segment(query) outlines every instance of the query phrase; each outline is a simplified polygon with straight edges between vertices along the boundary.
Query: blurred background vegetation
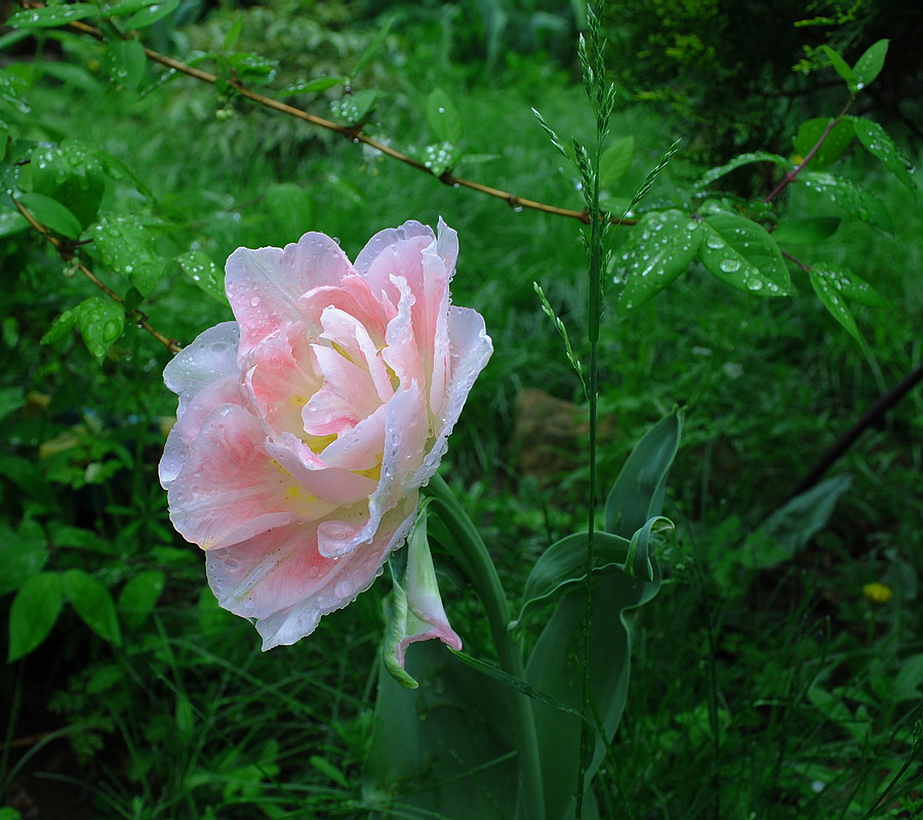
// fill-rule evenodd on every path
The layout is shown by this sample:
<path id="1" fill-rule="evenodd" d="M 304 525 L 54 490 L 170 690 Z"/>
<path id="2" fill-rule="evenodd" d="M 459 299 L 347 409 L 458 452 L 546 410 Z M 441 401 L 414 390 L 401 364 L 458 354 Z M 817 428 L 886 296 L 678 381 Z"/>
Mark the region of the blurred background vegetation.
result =
<path id="1" fill-rule="evenodd" d="M 919 707 L 923 674 L 918 576 L 923 543 L 923 396 L 913 391 L 833 467 L 852 479 L 827 526 L 774 562 L 753 560 L 753 534 L 829 447 L 887 388 L 921 365 L 923 215 L 917 194 L 902 187 L 865 154 L 846 152 L 842 173 L 882 197 L 895 220 L 893 234 L 860 224 L 826 242 L 826 258 L 852 267 L 887 297 L 890 307 L 855 311 L 868 348 L 862 348 L 830 319 L 794 266 L 795 298 L 761 301 L 727 289 L 695 267 L 657 298 L 624 316 L 609 308 L 602 336 L 602 482 L 610 484 L 640 433 L 677 403 L 687 408 L 687 432 L 670 484 L 666 511 L 679 532 L 663 559 L 669 581 L 637 624 L 637 655 L 627 715 L 597 789 L 604 816 L 637 818 L 863 817 L 904 763 L 920 752 Z M 243 818 L 368 817 L 356 785 L 368 735 L 383 582 L 328 619 L 308 641 L 262 655 L 249 624 L 218 609 L 204 582 L 200 552 L 172 532 L 155 469 L 176 402 L 160 381 L 169 352 L 146 333 L 130 331 L 98 362 L 73 332 L 55 346 L 40 342 L 58 315 L 95 291 L 2 204 L 0 324 L 0 562 L 11 570 L 0 587 L 4 619 L 20 578 L 39 569 L 90 574 L 115 600 L 115 621 L 93 627 L 68 603 L 37 650 L 1 669 L 0 818 Z M 532 288 L 538 280 L 576 341 L 583 337 L 587 285 L 578 223 L 439 184 L 433 177 L 296 120 L 255 108 L 231 93 L 148 67 L 134 89 L 109 82 L 102 45 L 78 33 L 48 31 L 29 38 L 4 37 L 3 64 L 30 64 L 29 113 L 3 101 L 2 119 L 25 140 L 77 139 L 112 155 L 102 212 L 132 211 L 155 236 L 159 257 L 200 250 L 219 266 L 235 247 L 285 244 L 311 229 L 334 235 L 352 258 L 375 231 L 413 218 L 434 225 L 440 215 L 460 233 L 461 251 L 453 300 L 483 313 L 497 353 L 473 389 L 443 469 L 480 525 L 515 597 L 534 558 L 551 542 L 581 526 L 586 477 L 582 393 Z M 579 210 L 577 180 L 534 121 L 533 106 L 562 134 L 589 134 L 593 123 L 579 86 L 573 41 L 586 16 L 583 4 L 518 0 L 219 3 L 183 0 L 175 12 L 144 31 L 150 47 L 186 60 L 222 50 L 234 21 L 243 21 L 236 51 L 252 55 L 248 78 L 264 92 L 328 118 L 343 97 L 375 92 L 363 131 L 414 157 L 435 140 L 423 111 L 434 88 L 451 98 L 463 124 L 455 173 L 528 198 Z M 827 42 L 852 59 L 880 37 L 892 38 L 886 68 L 861 112 L 884 124 L 920 164 L 923 9 L 889 0 L 797 3 L 628 0 L 612 4 L 604 18 L 620 100 L 612 137 L 633 136 L 635 151 L 613 197 L 630 197 L 677 136 L 682 148 L 648 195 L 648 207 L 681 202 L 703 170 L 744 150 L 793 151 L 791 139 L 802 119 L 836 115 L 845 100 L 842 84 L 816 50 Z M 183 344 L 230 313 L 173 264 L 143 306 L 153 326 Z M 472 646 L 486 630 L 463 589 L 448 589 L 449 618 Z M 797 218 L 830 214 L 826 202 L 801 189 L 782 206 Z M 912 789 L 874 816 L 916 817 L 923 801 Z M 740 190 L 766 192 L 767 180 L 751 174 L 734 178 Z M 298 90 L 319 77 L 344 80 L 323 90 Z M 109 286 L 124 294 L 130 283 L 107 272 Z M 616 253 L 630 228 L 613 231 Z"/>

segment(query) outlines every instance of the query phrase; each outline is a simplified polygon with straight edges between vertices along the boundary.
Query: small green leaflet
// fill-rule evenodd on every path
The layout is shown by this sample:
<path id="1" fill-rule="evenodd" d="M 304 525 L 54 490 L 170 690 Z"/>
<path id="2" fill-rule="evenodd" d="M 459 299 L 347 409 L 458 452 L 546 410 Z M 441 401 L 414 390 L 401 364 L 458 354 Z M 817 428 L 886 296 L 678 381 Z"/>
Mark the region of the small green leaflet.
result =
<path id="1" fill-rule="evenodd" d="M 880 307 L 887 303 L 870 285 L 844 269 L 827 266 L 809 271 L 809 279 L 814 290 L 823 305 L 838 323 L 842 325 L 859 344 L 864 346 L 864 342 L 854 318 L 844 299 L 848 296 L 863 304 Z"/>
<path id="2" fill-rule="evenodd" d="M 837 160 L 849 146 L 854 137 L 854 129 L 852 124 L 847 118 L 843 118 L 832 128 L 811 159 L 810 166 L 813 171 L 818 171 L 827 167 Z M 793 140 L 793 146 L 796 152 L 805 158 L 817 144 L 832 121 L 832 118 L 816 118 L 803 122 Z"/>
<path id="3" fill-rule="evenodd" d="M 806 244 L 814 244 L 828 238 L 834 234 L 840 225 L 841 219 L 837 217 L 801 217 L 796 220 L 780 224 L 772 234 L 777 243 Z"/>
<path id="4" fill-rule="evenodd" d="M 105 640 L 116 645 L 121 645 L 121 632 L 113 601 L 106 587 L 92 575 L 80 569 L 68 569 L 63 574 L 63 592 L 82 620 L 98 635 Z"/>
<path id="5" fill-rule="evenodd" d="M 710 169 L 698 180 L 697 187 L 705 187 L 721 177 L 745 165 L 760 162 L 770 162 L 784 170 L 790 170 L 791 162 L 784 157 L 776 154 L 765 152 L 753 152 L 739 155 L 726 164 Z"/>
<path id="6" fill-rule="evenodd" d="M 196 250 L 181 254 L 174 259 L 185 275 L 207 294 L 218 302 L 226 304 L 227 300 L 225 292 L 223 278 L 220 271 L 214 262 L 204 251 Z"/>
<path id="7" fill-rule="evenodd" d="M 107 43 L 104 61 L 106 71 L 112 82 L 132 91 L 136 90 L 140 85 L 143 78 L 146 65 L 146 56 L 142 44 L 136 40 L 112 40 Z"/>
<path id="8" fill-rule="evenodd" d="M 93 245 L 95 250 L 112 269 L 128 278 L 133 286 L 145 297 L 149 295 L 160 280 L 164 269 L 164 261 L 158 254 L 153 234 L 132 214 L 105 216 L 93 229 Z"/>
<path id="9" fill-rule="evenodd" d="M 717 212 L 705 218 L 703 225 L 704 237 L 699 249 L 698 255 L 706 269 L 720 280 L 733 287 L 762 296 L 784 296 L 792 292 L 788 272 L 783 259 L 774 239 L 758 224 L 742 216 L 729 212 Z"/>
<path id="10" fill-rule="evenodd" d="M 460 140 L 462 135 L 462 120 L 453 102 L 442 89 L 436 88 L 429 94 L 426 103 L 426 118 L 433 135 L 440 141 L 455 144 Z"/>
<path id="11" fill-rule="evenodd" d="M 853 70 L 837 52 L 827 45 L 821 45 L 820 48 L 830 60 L 833 67 L 840 76 L 845 80 L 850 91 L 854 94 L 859 90 L 858 80 Z"/>
<path id="12" fill-rule="evenodd" d="M 621 179 L 628 170 L 635 150 L 635 138 L 631 134 L 614 141 L 604 150 L 600 159 L 600 185 L 605 188 L 609 188 Z"/>
<path id="13" fill-rule="evenodd" d="M 99 14 L 100 10 L 98 6 L 91 4 L 76 3 L 68 5 L 51 6 L 20 11 L 12 15 L 5 21 L 5 25 L 14 28 L 42 28 L 62 26 L 74 21 Z"/>
<path id="14" fill-rule="evenodd" d="M 882 70 L 887 53 L 889 44 L 889 39 L 882 39 L 873 44 L 857 61 L 853 67 L 853 71 L 857 81 L 857 90 L 861 90 L 872 82 Z"/>
<path id="15" fill-rule="evenodd" d="M 55 199 L 40 193 L 31 192 L 19 195 L 17 199 L 31 214 L 40 224 L 65 237 L 72 239 L 78 239 L 82 231 L 79 219 L 66 207 Z"/>
<path id="16" fill-rule="evenodd" d="M 43 642 L 55 624 L 63 606 L 61 575 L 51 572 L 43 572 L 30 578 L 24 583 L 15 596 L 9 612 L 9 635 L 8 662 L 13 662 L 31 652 Z"/>

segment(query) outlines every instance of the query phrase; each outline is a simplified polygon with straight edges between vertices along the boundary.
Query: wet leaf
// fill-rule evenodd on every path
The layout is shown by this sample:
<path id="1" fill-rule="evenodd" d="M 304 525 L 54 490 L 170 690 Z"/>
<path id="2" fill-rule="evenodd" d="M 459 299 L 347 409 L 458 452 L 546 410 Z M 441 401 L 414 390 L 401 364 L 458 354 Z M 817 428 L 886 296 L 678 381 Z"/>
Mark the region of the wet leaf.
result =
<path id="1" fill-rule="evenodd" d="M 164 270 L 164 261 L 157 251 L 154 235 L 134 216 L 130 214 L 106 216 L 94 227 L 92 232 L 94 249 L 101 257 L 104 262 L 117 272 L 127 277 L 143 296 L 148 296 L 160 280 Z"/>
<path id="2" fill-rule="evenodd" d="M 851 117 L 856 136 L 869 153 L 878 158 L 897 179 L 909 189 L 915 192 L 917 187 L 912 176 L 913 166 L 879 123 L 860 117 Z"/>
<path id="3" fill-rule="evenodd" d="M 174 259 L 180 266 L 184 274 L 207 294 L 220 303 L 227 304 L 227 299 L 224 287 L 224 279 L 220 270 L 211 258 L 204 251 L 196 250 L 181 254 Z"/>
<path id="4" fill-rule="evenodd" d="M 811 169 L 817 171 L 827 167 L 838 159 L 845 151 L 853 140 L 854 134 L 853 125 L 847 118 L 843 118 L 833 127 L 811 159 L 809 165 Z M 793 140 L 793 146 L 795 151 L 805 158 L 818 142 L 833 119 L 829 118 L 816 118 L 807 121 L 802 124 Z"/>
<path id="5" fill-rule="evenodd" d="M 5 21 L 4 25 L 15 28 L 41 28 L 62 26 L 74 21 L 99 14 L 99 7 L 93 4 L 75 3 L 70 5 L 50 6 L 19 11 L 12 15 Z"/>
<path id="6" fill-rule="evenodd" d="M 852 68 L 857 80 L 857 90 L 861 90 L 873 81 L 882 70 L 887 53 L 889 44 L 889 39 L 883 39 L 876 42 L 863 53 Z"/>
<path id="7" fill-rule="evenodd" d="M 76 216 L 65 206 L 54 198 L 40 193 L 31 192 L 19 195 L 17 199 L 31 214 L 39 223 L 56 233 L 71 239 L 78 239 L 82 230 L 80 222 Z"/>
<path id="8" fill-rule="evenodd" d="M 426 116 L 430 129 L 437 140 L 446 143 L 457 143 L 462 137 L 462 122 L 459 114 L 454 104 L 447 94 L 441 89 L 437 88 L 429 94 L 426 103 Z"/>
<path id="9" fill-rule="evenodd" d="M 882 200 L 860 187 L 850 180 L 826 172 L 804 172 L 797 177 L 807 188 L 825 197 L 851 215 L 890 232 L 892 228 L 891 218 Z"/>
<path id="10" fill-rule="evenodd" d="M 788 272 L 783 259 L 774 239 L 758 224 L 742 216 L 729 212 L 718 212 L 707 217 L 703 224 L 704 237 L 698 252 L 699 257 L 706 269 L 720 280 L 733 287 L 762 296 L 784 296 L 792 292 Z"/>
<path id="11" fill-rule="evenodd" d="M 95 296 L 87 299 L 75 309 L 77 326 L 90 353 L 101 363 L 112 344 L 120 338 L 124 329 L 125 316 L 122 306 L 113 300 L 103 296 Z"/>

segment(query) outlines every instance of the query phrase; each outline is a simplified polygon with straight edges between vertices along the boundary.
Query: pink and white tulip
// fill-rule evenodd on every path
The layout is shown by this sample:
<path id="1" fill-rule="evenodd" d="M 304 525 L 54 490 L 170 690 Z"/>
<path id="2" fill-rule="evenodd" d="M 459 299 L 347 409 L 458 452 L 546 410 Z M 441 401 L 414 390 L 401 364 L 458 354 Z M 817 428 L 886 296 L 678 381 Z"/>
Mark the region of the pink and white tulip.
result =
<path id="1" fill-rule="evenodd" d="M 308 233 L 286 248 L 237 249 L 226 262 L 226 290 L 236 320 L 208 329 L 169 363 L 163 376 L 168 387 L 179 395 L 178 420 L 168 439 L 160 466 L 161 483 L 168 492 L 171 520 L 183 537 L 205 549 L 207 577 L 222 607 L 254 621 L 266 648 L 291 644 L 314 631 L 321 616 L 345 606 L 374 582 L 391 552 L 402 544 L 416 516 L 420 488 L 434 475 L 470 389 L 493 350 L 478 312 L 450 305 L 449 286 L 458 253 L 457 235 L 440 220 L 438 234 L 414 220 L 375 235 L 352 264 L 335 241 L 322 233 Z M 455 636 L 447 626 L 431 637 Z"/>

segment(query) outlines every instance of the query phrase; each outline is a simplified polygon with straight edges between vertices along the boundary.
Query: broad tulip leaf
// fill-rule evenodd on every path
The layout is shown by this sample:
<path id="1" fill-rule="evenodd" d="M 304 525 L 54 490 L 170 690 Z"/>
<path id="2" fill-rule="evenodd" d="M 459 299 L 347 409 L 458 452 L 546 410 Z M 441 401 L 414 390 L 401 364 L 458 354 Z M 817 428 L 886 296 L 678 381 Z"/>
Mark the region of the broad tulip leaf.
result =
<path id="1" fill-rule="evenodd" d="M 813 170 L 818 171 L 827 167 L 837 160 L 844 153 L 851 143 L 854 137 L 854 129 L 851 121 L 843 117 L 829 132 L 810 160 L 809 167 Z M 803 157 L 806 157 L 819 141 L 832 121 L 832 118 L 816 118 L 803 122 L 793 140 L 794 150 Z"/>
<path id="2" fill-rule="evenodd" d="M 180 266 L 184 274 L 208 295 L 222 304 L 227 304 L 227 297 L 225 292 L 223 275 L 217 265 L 204 251 L 196 250 L 181 254 L 174 259 Z"/>
<path id="3" fill-rule="evenodd" d="M 63 606 L 62 584 L 60 574 L 49 572 L 44 572 L 30 578 L 21 586 L 12 603 L 9 615 L 9 638 L 8 661 L 12 662 L 28 654 L 40 645 L 48 635 L 56 622 Z"/>
<path id="4" fill-rule="evenodd" d="M 50 6 L 25 10 L 17 12 L 11 16 L 5 21 L 4 25 L 15 28 L 42 28 L 62 26 L 74 21 L 99 14 L 99 7 L 93 4 L 76 3 L 67 5 Z"/>
<path id="5" fill-rule="evenodd" d="M 661 514 L 667 477 L 678 449 L 683 425 L 683 414 L 681 410 L 675 409 L 647 432 L 628 457 L 606 501 L 604 523 L 605 531 L 630 540 L 648 521 Z"/>
<path id="6" fill-rule="evenodd" d="M 600 158 L 600 185 L 608 189 L 621 179 L 628 170 L 635 150 L 635 137 L 629 134 L 612 142 L 603 152 Z"/>
<path id="7" fill-rule="evenodd" d="M 730 286 L 762 296 L 783 296 L 790 293 L 791 287 L 787 268 L 774 239 L 758 224 L 742 216 L 729 212 L 719 212 L 706 217 L 703 223 L 704 238 L 698 250 L 698 256 L 708 271 Z"/>
<path id="8" fill-rule="evenodd" d="M 853 67 L 853 71 L 857 81 L 857 90 L 861 90 L 872 82 L 882 70 L 888 49 L 889 39 L 881 39 L 868 48 L 858 59 Z"/>
<path id="9" fill-rule="evenodd" d="M 133 286 L 145 297 L 149 295 L 161 279 L 164 269 L 164 261 L 158 253 L 153 234 L 132 215 L 105 216 L 93 229 L 92 234 L 94 247 L 105 263 L 117 272 L 127 277 Z"/>
<path id="10" fill-rule="evenodd" d="M 418 689 L 405 689 L 382 669 L 379 674 L 372 738 L 363 773 L 363 796 L 367 805 L 391 816 L 443 816 L 448 811 L 453 820 L 478 820 L 514 817 L 518 777 L 509 713 L 511 698 L 527 697 L 463 663 L 438 641 L 428 641 L 411 645 L 406 656 L 407 673 L 421 684 Z M 540 707 L 558 713 L 553 707 Z"/>
<path id="11" fill-rule="evenodd" d="M 758 530 L 750 535 L 741 548 L 739 562 L 750 569 L 770 569 L 790 559 L 807 544 L 811 537 L 825 526 L 833 513 L 835 505 L 840 496 L 850 487 L 852 479 L 849 475 L 839 475 L 825 481 L 797 496 L 771 515 Z"/>
<path id="12" fill-rule="evenodd" d="M 917 187 L 912 176 L 913 169 L 911 164 L 881 125 L 873 121 L 860 117 L 852 117 L 851 120 L 857 137 L 867 151 L 879 159 L 892 174 L 911 191 L 916 191 Z"/>
<path id="13" fill-rule="evenodd" d="M 587 544 L 587 533 L 569 535 L 549 546 L 536 562 L 526 581 L 522 598 L 523 602 L 518 618 L 510 624 L 510 629 L 517 629 L 523 625 L 527 616 L 540 605 L 553 601 L 566 591 L 582 583 L 585 579 Z M 594 572 L 618 568 L 625 564 L 629 554 L 630 543 L 627 539 L 605 532 L 595 532 L 593 546 Z"/>
<path id="14" fill-rule="evenodd" d="M 82 620 L 98 635 L 105 640 L 116 645 L 121 645 L 121 631 L 114 603 L 108 589 L 95 577 L 80 569 L 69 569 L 63 573 L 63 592 Z"/>
<path id="15" fill-rule="evenodd" d="M 78 239 L 82 230 L 79 219 L 64 205 L 55 199 L 40 193 L 31 192 L 19 195 L 17 199 L 31 214 L 42 225 L 61 235 L 71 239 Z"/>
<path id="16" fill-rule="evenodd" d="M 125 314 L 122 307 L 114 301 L 104 296 L 94 296 L 85 300 L 76 309 L 76 324 L 90 353 L 101 363 L 112 344 L 120 338 L 124 329 Z"/>
<path id="17" fill-rule="evenodd" d="M 456 144 L 462 137 L 462 120 L 454 104 L 447 94 L 442 89 L 436 88 L 429 94 L 426 103 L 426 117 L 432 133 L 438 141 Z"/>
<path id="18" fill-rule="evenodd" d="M 615 280 L 625 282 L 619 302 L 627 311 L 646 301 L 673 282 L 686 270 L 697 254 L 703 235 L 702 225 L 677 210 L 646 214 L 631 231 L 619 261 Z"/>
<path id="19" fill-rule="evenodd" d="M 0 525 L 0 564 L 3 568 L 0 578 L 0 597 L 18 589 L 27 581 L 38 574 L 47 562 L 48 556 L 44 534 L 38 523 L 33 520 L 24 520 L 16 532 L 5 525 Z"/>
<path id="20" fill-rule="evenodd" d="M 787 222 L 781 225 L 773 232 L 772 236 L 777 243 L 806 244 L 816 244 L 828 238 L 834 234 L 841 223 L 841 219 L 837 217 L 801 217 L 793 221 Z"/>
<path id="21" fill-rule="evenodd" d="M 127 629 L 136 629 L 143 623 L 153 609 L 162 592 L 165 585 L 165 576 L 162 571 L 152 569 L 139 572 L 131 577 L 122 588 L 118 597 L 117 609 L 122 621 Z"/>
<path id="22" fill-rule="evenodd" d="M 892 222 L 884 202 L 850 180 L 824 172 L 804 172 L 798 178 L 809 189 L 827 198 L 852 216 L 890 232 L 892 228 Z"/>

